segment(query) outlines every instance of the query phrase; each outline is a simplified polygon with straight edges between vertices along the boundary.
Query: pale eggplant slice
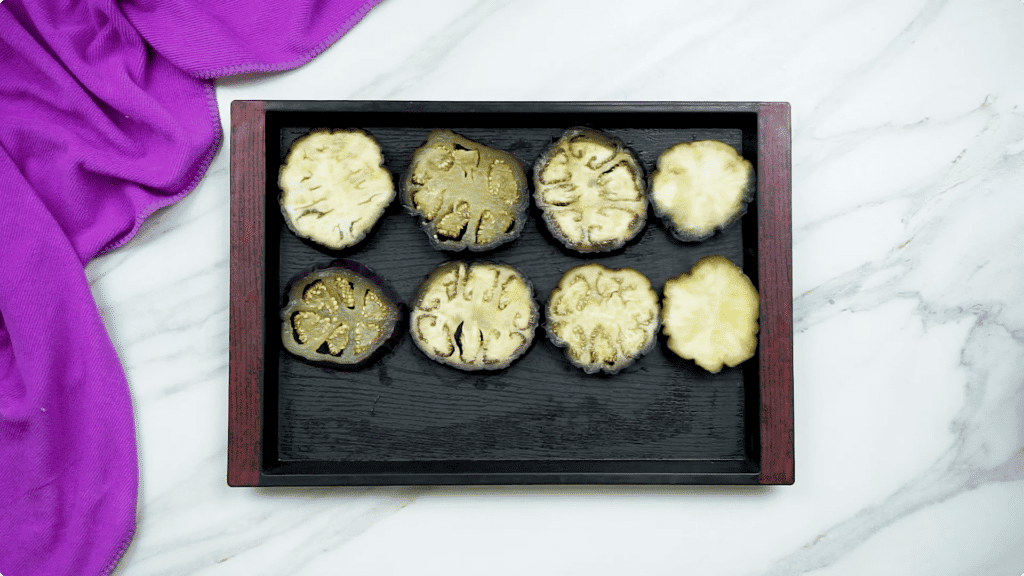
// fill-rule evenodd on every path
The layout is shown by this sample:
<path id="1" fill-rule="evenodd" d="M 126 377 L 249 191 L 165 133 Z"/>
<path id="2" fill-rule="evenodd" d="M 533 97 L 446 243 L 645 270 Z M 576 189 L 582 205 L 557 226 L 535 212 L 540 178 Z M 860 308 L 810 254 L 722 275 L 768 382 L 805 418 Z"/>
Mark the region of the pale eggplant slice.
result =
<path id="1" fill-rule="evenodd" d="M 717 373 L 725 366 L 733 367 L 752 357 L 756 350 L 759 327 L 759 294 L 749 278 L 734 264 L 723 256 L 715 255 L 702 258 L 686 273 L 668 280 L 665 285 L 662 318 L 663 331 L 668 337 L 668 347 L 682 358 L 692 360 L 710 373 Z"/>
<path id="2" fill-rule="evenodd" d="M 751 163 L 738 154 L 732 146 L 719 141 L 704 140 L 678 144 L 664 151 L 658 158 L 656 171 L 652 174 L 650 196 L 655 211 L 676 238 L 683 241 L 701 241 L 734 222 L 746 212 L 747 204 L 753 199 L 753 169 Z"/>
<path id="3" fill-rule="evenodd" d="M 372 356 L 383 345 L 391 340 L 402 315 L 402 309 L 394 291 L 368 268 L 352 261 L 340 260 L 327 267 L 317 269 L 292 283 L 288 295 L 289 300 L 281 312 L 283 345 L 288 352 L 312 362 L 343 366 L 353 366 L 361 364 Z"/>
<path id="4" fill-rule="evenodd" d="M 646 222 L 648 199 L 642 166 L 630 150 L 619 140 L 601 132 L 585 128 L 573 128 L 567 131 L 540 156 L 534 167 L 535 200 L 552 235 L 570 249 L 581 252 L 599 252 L 617 249 L 636 236 Z"/>
<path id="5" fill-rule="evenodd" d="M 539 308 L 535 300 L 531 283 L 513 267 L 499 263 L 457 261 L 438 265 L 420 286 L 411 306 L 410 328 L 415 344 L 431 359 L 456 368 L 469 371 L 503 369 L 524 353 L 532 342 L 539 317 Z"/>
<path id="6" fill-rule="evenodd" d="M 653 349 L 659 325 L 659 299 L 645 275 L 631 269 L 611 269 L 598 264 L 586 264 L 567 271 L 551 294 L 547 306 L 546 330 L 551 341 L 557 346 L 566 348 L 566 355 L 570 362 L 590 375 L 600 370 L 613 375 Z"/>
<path id="7" fill-rule="evenodd" d="M 294 142 L 279 173 L 280 205 L 287 225 L 296 235 L 331 249 L 340 250 L 354 245 L 361 241 L 377 222 L 396 195 L 391 175 L 385 167 L 381 148 L 373 138 L 360 130 L 316 130 Z"/>
<path id="8" fill-rule="evenodd" d="M 526 209 L 529 201 L 527 180 L 521 164 L 513 155 L 469 140 L 448 130 L 435 130 L 430 133 L 425 143 L 415 151 L 402 183 L 402 200 L 407 209 L 420 219 L 421 225 L 433 245 L 439 249 L 455 251 L 466 249 L 473 251 L 489 250 L 518 237 L 526 220 Z"/>

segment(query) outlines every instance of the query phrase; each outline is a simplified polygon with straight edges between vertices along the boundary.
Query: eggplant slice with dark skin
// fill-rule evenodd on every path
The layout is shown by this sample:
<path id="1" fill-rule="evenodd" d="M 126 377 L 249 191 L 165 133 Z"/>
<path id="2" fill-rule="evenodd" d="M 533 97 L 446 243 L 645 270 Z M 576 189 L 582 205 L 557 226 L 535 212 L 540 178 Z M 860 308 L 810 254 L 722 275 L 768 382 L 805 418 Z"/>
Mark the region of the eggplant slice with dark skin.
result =
<path id="1" fill-rule="evenodd" d="M 639 233 L 646 221 L 648 199 L 642 166 L 631 151 L 619 140 L 601 132 L 586 128 L 572 128 L 546 149 L 535 164 L 534 175 L 535 201 L 550 232 L 569 249 L 580 252 L 604 252 L 620 248 Z"/>
<path id="2" fill-rule="evenodd" d="M 483 251 L 495 248 L 518 237 L 526 220 L 526 211 L 529 201 L 527 180 L 522 165 L 512 154 L 471 141 L 448 130 L 435 130 L 429 134 L 426 142 L 414 152 L 411 164 L 402 182 L 402 198 L 407 210 L 419 218 L 422 227 L 433 245 L 440 250 L 459 251 L 464 250 Z"/>
<path id="3" fill-rule="evenodd" d="M 646 276 L 632 269 L 611 269 L 599 264 L 587 264 L 567 270 L 548 299 L 546 329 L 550 340 L 557 346 L 566 348 L 566 356 L 572 364 L 591 374 L 601 371 L 610 374 L 615 374 L 649 352 L 655 345 L 660 320 L 659 299 Z"/>
<path id="4" fill-rule="evenodd" d="M 316 130 L 294 142 L 279 173 L 280 205 L 287 225 L 296 235 L 333 250 L 340 250 L 359 243 L 374 226 L 396 195 L 391 175 L 384 166 L 384 159 L 379 145 L 371 136 L 359 130 Z"/>
<path id="5" fill-rule="evenodd" d="M 759 294 L 751 281 L 740 268 L 722 255 L 703 257 L 686 273 L 665 281 L 662 317 L 663 331 L 668 337 L 667 347 L 680 357 L 691 360 L 711 373 L 717 373 L 725 366 L 733 367 L 751 358 L 755 353 L 759 328 Z"/>
<path id="6" fill-rule="evenodd" d="M 746 212 L 747 205 L 753 198 L 753 165 L 737 153 L 733 146 L 712 139 L 678 144 L 664 151 L 659 157 L 656 170 L 651 177 L 651 201 L 655 211 L 676 238 L 683 241 L 694 242 L 706 239 L 737 220 Z"/>
<path id="7" fill-rule="evenodd" d="M 286 350 L 295 355 L 314 363 L 346 367 L 358 366 L 371 359 L 381 346 L 392 340 L 402 315 L 402 307 L 392 289 L 380 278 L 369 269 L 352 261 L 339 260 L 326 267 L 316 269 L 291 284 L 288 294 L 289 300 L 281 312 L 282 326 L 282 342 Z"/>
<path id="8" fill-rule="evenodd" d="M 435 361 L 466 371 L 497 370 L 507 367 L 530 347 L 539 319 L 539 307 L 535 300 L 531 283 L 513 267 L 499 263 L 453 261 L 438 266 L 421 284 L 411 306 L 410 327 L 414 342 L 422 352 Z"/>

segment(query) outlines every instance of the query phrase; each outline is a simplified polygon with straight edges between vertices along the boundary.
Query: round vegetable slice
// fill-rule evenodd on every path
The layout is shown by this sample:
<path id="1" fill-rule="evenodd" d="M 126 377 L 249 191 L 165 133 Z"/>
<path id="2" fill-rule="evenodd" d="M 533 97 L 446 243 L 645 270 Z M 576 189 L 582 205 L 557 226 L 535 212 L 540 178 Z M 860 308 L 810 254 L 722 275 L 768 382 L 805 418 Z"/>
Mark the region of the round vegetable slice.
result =
<path id="1" fill-rule="evenodd" d="M 292 283 L 289 292 L 289 299 L 281 313 L 283 346 L 291 353 L 310 361 L 341 366 L 357 365 L 367 360 L 384 344 L 392 338 L 401 315 L 401 309 L 394 291 L 369 269 L 354 262 L 340 260 L 327 267 L 318 269 Z"/>
<path id="2" fill-rule="evenodd" d="M 734 147 L 719 141 L 706 140 L 678 144 L 664 151 L 658 158 L 657 167 L 651 178 L 651 201 L 655 211 L 676 238 L 685 241 L 700 241 L 709 237 L 738 219 L 745 213 L 747 204 L 753 197 L 753 169 L 751 163 L 738 154 Z"/>
<path id="3" fill-rule="evenodd" d="M 532 284 L 512 266 L 494 263 L 449 262 L 436 268 L 420 286 L 412 306 L 410 326 L 414 342 L 429 357 L 438 362 L 464 370 L 495 370 L 504 368 L 524 353 L 532 342 L 539 315 L 538 304 L 534 301 Z"/>
<path id="4" fill-rule="evenodd" d="M 734 264 L 723 256 L 715 255 L 702 258 L 693 266 L 690 272 L 668 280 L 665 285 L 662 317 L 663 331 L 668 337 L 668 347 L 680 357 L 692 360 L 709 372 L 718 373 L 724 365 L 733 367 L 752 357 L 757 347 L 759 308 L 759 294 L 748 277 Z"/>
<path id="5" fill-rule="evenodd" d="M 409 211 L 420 218 L 421 224 L 433 245 L 439 249 L 456 251 L 467 249 L 474 251 L 489 250 L 518 237 L 525 221 L 525 214 L 528 203 L 527 182 L 521 163 L 512 155 L 469 140 L 448 130 L 436 130 L 430 133 L 425 144 L 414 152 L 411 164 L 403 180 L 403 202 Z"/>
<path id="6" fill-rule="evenodd" d="M 280 203 L 287 225 L 297 235 L 329 248 L 339 250 L 359 243 L 373 227 L 396 195 L 390 174 L 385 167 L 382 152 L 376 141 L 363 131 L 353 130 L 317 130 L 296 140 L 293 144 L 279 173 Z"/>
<path id="7" fill-rule="evenodd" d="M 601 132 L 585 128 L 574 128 L 567 131 L 543 153 L 536 163 L 534 171 L 535 200 L 551 233 L 568 248 L 581 252 L 610 251 L 621 247 L 641 230 L 646 220 L 647 198 L 643 170 L 636 158 L 621 141 Z"/>
<path id="8" fill-rule="evenodd" d="M 613 374 L 628 366 L 653 348 L 659 325 L 659 299 L 645 275 L 631 269 L 611 269 L 598 264 L 587 264 L 567 270 L 548 299 L 546 328 L 549 338 L 555 345 L 566 348 L 566 355 L 570 362 L 590 374 L 600 371 Z"/>

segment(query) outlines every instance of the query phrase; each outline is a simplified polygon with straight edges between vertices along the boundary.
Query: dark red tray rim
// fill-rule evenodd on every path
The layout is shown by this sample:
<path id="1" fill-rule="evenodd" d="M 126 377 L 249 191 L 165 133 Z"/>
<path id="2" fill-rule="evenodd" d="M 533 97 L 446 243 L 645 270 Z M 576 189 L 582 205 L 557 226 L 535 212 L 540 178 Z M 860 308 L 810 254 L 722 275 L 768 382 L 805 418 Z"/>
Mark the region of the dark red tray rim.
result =
<path id="1" fill-rule="evenodd" d="M 785 102 L 452 102 L 430 101 L 232 101 L 231 109 L 229 364 L 228 485 L 234 486 L 298 485 L 467 484 L 739 484 L 788 485 L 795 481 L 793 395 L 792 301 L 791 154 L 790 104 Z M 757 115 L 758 280 L 761 299 L 759 370 L 760 470 L 754 475 L 725 470 L 721 473 L 688 473 L 684 466 L 664 472 L 579 471 L 557 470 L 545 473 L 514 473 L 424 469 L 422 473 L 341 475 L 316 473 L 314 467 L 270 474 L 262 465 L 266 262 L 264 248 L 266 213 L 266 114 L 277 111 L 408 111 L 447 112 L 537 112 L 584 111 L 595 112 L 714 113 L 749 112 Z"/>

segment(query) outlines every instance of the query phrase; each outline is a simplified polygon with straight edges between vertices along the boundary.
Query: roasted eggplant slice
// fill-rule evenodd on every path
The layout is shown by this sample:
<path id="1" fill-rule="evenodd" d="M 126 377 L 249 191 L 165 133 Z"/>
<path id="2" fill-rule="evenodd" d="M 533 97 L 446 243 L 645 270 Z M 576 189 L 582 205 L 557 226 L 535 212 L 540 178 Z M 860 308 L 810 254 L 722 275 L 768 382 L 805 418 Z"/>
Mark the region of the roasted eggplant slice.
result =
<path id="1" fill-rule="evenodd" d="M 648 200 L 642 167 L 630 150 L 620 141 L 601 132 L 585 128 L 574 128 L 567 131 L 540 156 L 534 167 L 535 200 L 552 235 L 570 249 L 581 252 L 594 252 L 614 250 L 621 247 L 641 230 L 646 220 Z"/>
<path id="2" fill-rule="evenodd" d="M 467 371 L 503 369 L 524 353 L 532 342 L 539 317 L 538 306 L 534 299 L 532 286 L 526 278 L 511 266 L 494 263 L 449 262 L 437 267 L 420 286 L 412 305 L 410 327 L 414 342 L 426 355 L 435 361 Z"/>
<path id="3" fill-rule="evenodd" d="M 657 169 L 651 178 L 651 200 L 655 211 L 676 238 L 685 241 L 701 241 L 740 218 L 753 196 L 753 171 L 751 163 L 738 154 L 732 146 L 719 141 L 706 140 L 678 144 L 662 152 L 657 162 Z"/>
<path id="4" fill-rule="evenodd" d="M 363 131 L 353 130 L 316 130 L 294 142 L 279 173 L 280 203 L 286 223 L 295 234 L 331 249 L 339 250 L 353 245 L 362 240 L 373 227 L 396 195 L 391 176 L 385 167 L 382 152 L 376 141 Z"/>
<path id="5" fill-rule="evenodd" d="M 474 251 L 489 250 L 518 237 L 524 223 L 528 198 L 527 181 L 521 163 L 511 154 L 471 141 L 448 130 L 436 130 L 430 133 L 425 144 L 416 150 L 403 181 L 403 202 L 409 211 L 418 217 L 432 244 L 439 249 L 456 251 L 467 249 Z"/>
<path id="6" fill-rule="evenodd" d="M 732 367 L 752 357 L 756 349 L 759 326 L 759 294 L 748 277 L 734 264 L 723 256 L 715 255 L 702 258 L 692 267 L 690 272 L 668 280 L 665 284 L 662 321 L 664 333 L 668 336 L 668 347 L 680 357 L 692 360 L 709 372 L 718 373 L 724 365 Z"/>
<path id="7" fill-rule="evenodd" d="M 549 338 L 555 345 L 566 348 L 566 355 L 570 362 L 590 374 L 602 371 L 613 375 L 653 349 L 659 325 L 659 297 L 645 276 L 632 269 L 610 269 L 598 264 L 587 264 L 570 269 L 565 274 L 548 299 L 546 327 Z"/>
<path id="8" fill-rule="evenodd" d="M 281 312 L 283 345 L 289 352 L 312 362 L 346 366 L 358 365 L 368 359 L 384 344 L 392 339 L 401 314 L 401 308 L 394 291 L 368 268 L 351 261 L 340 260 L 327 267 L 318 269 L 292 283 L 289 292 L 289 300 Z"/>

